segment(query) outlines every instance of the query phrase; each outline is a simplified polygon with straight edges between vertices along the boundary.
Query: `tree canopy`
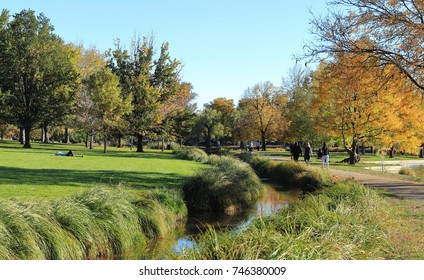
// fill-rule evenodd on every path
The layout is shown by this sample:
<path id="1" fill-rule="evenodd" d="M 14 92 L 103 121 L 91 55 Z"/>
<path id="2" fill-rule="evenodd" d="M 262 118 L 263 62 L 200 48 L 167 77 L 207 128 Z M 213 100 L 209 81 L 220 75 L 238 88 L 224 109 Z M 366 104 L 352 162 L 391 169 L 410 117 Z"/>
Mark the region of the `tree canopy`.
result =
<path id="1" fill-rule="evenodd" d="M 370 57 L 367 61 L 369 67 L 357 67 L 363 64 L 364 58 L 358 55 L 346 54 L 338 54 L 336 61 L 324 65 L 314 74 L 317 80 L 316 93 L 316 98 L 313 103 L 316 125 L 327 134 L 339 137 L 343 140 L 343 145 L 350 156 L 350 163 L 354 164 L 357 159 L 356 148 L 359 142 L 366 142 L 376 146 L 391 148 L 396 143 L 405 151 L 414 151 L 420 144 L 420 131 L 422 131 L 424 116 L 421 106 L 421 97 L 415 86 L 402 75 L 396 67 L 377 67 L 378 62 Z"/>
<path id="2" fill-rule="evenodd" d="M 306 57 L 316 56 L 320 54 L 332 55 L 338 53 L 367 54 L 367 56 L 378 60 L 381 65 L 394 65 L 414 83 L 419 89 L 424 90 L 423 60 L 424 52 L 424 2 L 413 0 L 378 0 L 374 1 L 364 0 L 335 0 L 330 3 L 332 10 L 326 17 L 315 17 L 312 21 L 312 34 L 315 35 L 315 40 L 305 45 Z"/>
<path id="3" fill-rule="evenodd" d="M 25 10 L 15 15 L 11 21 L 7 10 L 3 10 L 0 17 L 0 87 L 3 93 L 8 93 L 5 97 L 5 106 L 9 108 L 8 121 L 25 129 L 25 147 L 30 148 L 30 133 L 32 128 L 47 118 L 51 111 L 66 114 L 69 102 L 72 97 L 77 76 L 74 66 L 70 58 L 72 54 L 61 39 L 53 33 L 54 29 L 49 20 L 42 14 L 36 16 L 33 10 Z"/>

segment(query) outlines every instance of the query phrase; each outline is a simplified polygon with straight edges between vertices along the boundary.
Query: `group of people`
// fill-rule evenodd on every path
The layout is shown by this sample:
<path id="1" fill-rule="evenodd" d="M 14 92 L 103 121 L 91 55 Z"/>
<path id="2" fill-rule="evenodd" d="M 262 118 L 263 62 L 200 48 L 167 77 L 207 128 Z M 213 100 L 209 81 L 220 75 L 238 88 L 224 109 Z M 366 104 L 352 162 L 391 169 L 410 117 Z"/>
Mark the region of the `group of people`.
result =
<path id="1" fill-rule="evenodd" d="M 252 153 L 255 148 L 257 151 L 261 151 L 260 150 L 262 143 L 260 141 L 256 141 L 256 143 L 255 145 L 253 141 L 249 141 L 247 144 L 247 150 Z M 245 150 L 245 146 L 243 141 L 241 141 L 240 144 L 240 148 L 241 150 Z"/>
<path id="2" fill-rule="evenodd" d="M 296 143 L 290 145 L 290 151 L 292 159 L 297 162 L 298 161 L 300 156 L 303 155 L 305 161 L 308 166 L 310 163 L 311 158 L 312 154 L 312 149 L 309 143 L 308 142 L 304 144 L 303 151 L 298 142 L 294 142 Z M 326 142 L 323 142 L 323 146 L 319 149 L 317 154 L 318 158 L 320 158 L 322 162 L 322 167 L 326 166 L 328 169 L 329 165 L 329 150 L 327 145 Z"/>

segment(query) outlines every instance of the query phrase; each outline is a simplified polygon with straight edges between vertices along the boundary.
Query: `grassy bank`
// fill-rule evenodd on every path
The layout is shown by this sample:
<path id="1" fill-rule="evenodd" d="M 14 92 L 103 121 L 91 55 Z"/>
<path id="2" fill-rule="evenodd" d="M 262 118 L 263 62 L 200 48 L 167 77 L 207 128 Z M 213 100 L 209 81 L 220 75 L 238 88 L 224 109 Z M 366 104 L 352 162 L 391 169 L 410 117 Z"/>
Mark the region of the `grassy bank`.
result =
<path id="1" fill-rule="evenodd" d="M 240 232 L 228 231 L 219 233 L 210 229 L 196 240 L 199 249 L 185 250 L 179 258 L 186 259 L 297 259 L 378 259 L 386 257 L 393 249 L 384 226 L 385 222 L 389 217 L 390 210 L 386 201 L 371 189 L 355 184 L 349 180 L 336 186 L 324 188 L 316 193 L 306 195 L 304 199 L 294 203 L 277 215 L 256 220 L 246 229 Z"/>

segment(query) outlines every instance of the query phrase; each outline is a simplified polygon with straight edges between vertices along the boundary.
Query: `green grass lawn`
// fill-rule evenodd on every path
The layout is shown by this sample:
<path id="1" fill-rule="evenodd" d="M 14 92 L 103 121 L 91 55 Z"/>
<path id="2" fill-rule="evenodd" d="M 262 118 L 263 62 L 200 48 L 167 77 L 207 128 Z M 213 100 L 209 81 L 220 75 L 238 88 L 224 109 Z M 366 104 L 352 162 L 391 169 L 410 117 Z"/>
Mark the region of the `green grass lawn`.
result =
<path id="1" fill-rule="evenodd" d="M 105 155 L 101 146 L 97 147 L 91 150 L 79 145 L 50 144 L 32 143 L 33 149 L 23 149 L 21 144 L 16 141 L 0 141 L 0 198 L 45 198 L 49 199 L 63 197 L 84 191 L 93 186 L 99 186 L 115 187 L 120 184 L 135 189 L 157 188 L 179 186 L 188 177 L 205 166 L 199 163 L 177 159 L 172 153 L 153 150 L 148 150 L 144 153 L 138 153 L 128 148 L 110 148 Z M 65 152 L 72 150 L 77 157 L 60 157 L 55 155 L 58 151 Z"/>

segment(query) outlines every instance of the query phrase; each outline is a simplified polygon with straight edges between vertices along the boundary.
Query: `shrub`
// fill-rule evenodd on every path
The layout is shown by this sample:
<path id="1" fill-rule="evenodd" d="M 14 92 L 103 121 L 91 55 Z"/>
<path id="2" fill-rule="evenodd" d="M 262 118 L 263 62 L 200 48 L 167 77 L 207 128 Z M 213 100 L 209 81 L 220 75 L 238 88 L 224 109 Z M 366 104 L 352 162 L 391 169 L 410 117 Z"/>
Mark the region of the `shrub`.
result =
<path id="1" fill-rule="evenodd" d="M 422 165 L 418 166 L 417 166 L 413 168 L 414 171 L 417 177 L 424 178 L 424 166 Z"/>
<path id="2" fill-rule="evenodd" d="M 399 172 L 399 174 L 404 175 L 415 177 L 416 175 L 415 171 L 412 169 L 408 167 L 402 167 Z"/>
<path id="3" fill-rule="evenodd" d="M 179 144 L 175 142 L 171 142 L 170 147 L 171 145 L 171 151 L 172 149 L 173 153 L 178 153 L 183 147 Z"/>

